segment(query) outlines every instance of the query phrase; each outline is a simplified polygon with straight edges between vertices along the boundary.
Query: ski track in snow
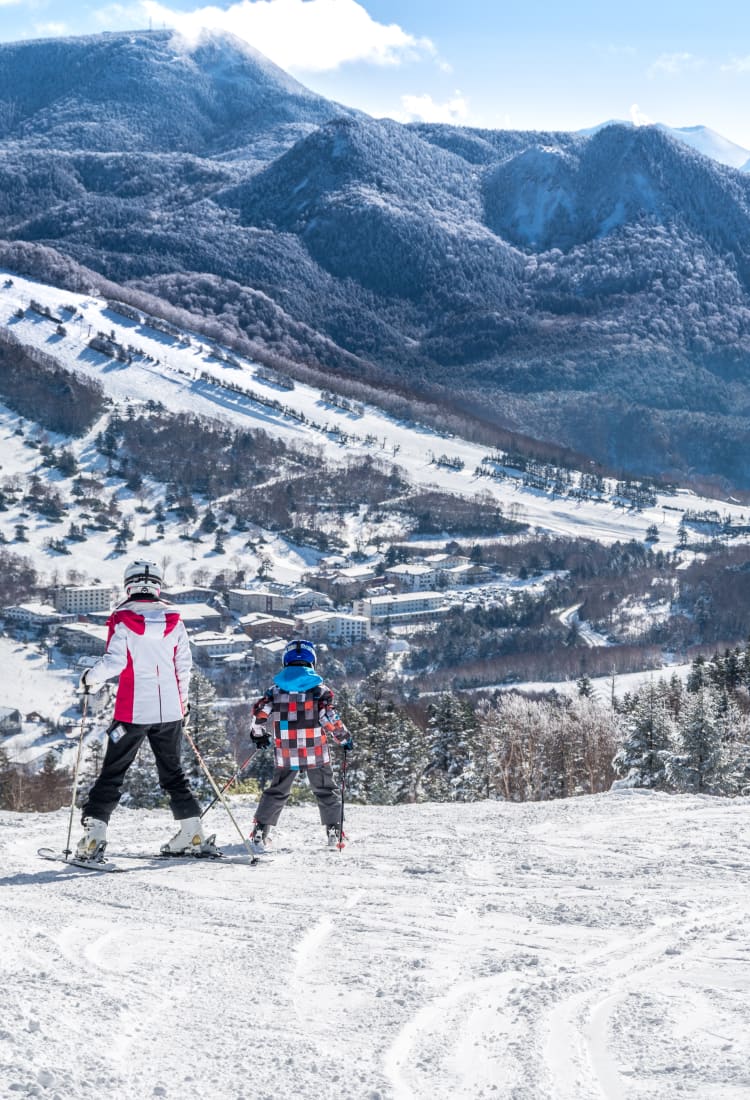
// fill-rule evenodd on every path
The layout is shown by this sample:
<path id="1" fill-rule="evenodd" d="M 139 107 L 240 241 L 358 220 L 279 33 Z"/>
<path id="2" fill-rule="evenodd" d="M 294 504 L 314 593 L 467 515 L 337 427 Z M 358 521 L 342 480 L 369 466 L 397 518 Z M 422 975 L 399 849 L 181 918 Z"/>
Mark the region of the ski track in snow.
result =
<path id="1" fill-rule="evenodd" d="M 628 792 L 551 803 L 351 807 L 346 811 L 352 841 L 342 853 L 326 851 L 315 807 L 287 808 L 275 839 L 290 855 L 262 865 L 143 861 L 127 875 L 102 876 L 39 861 L 35 848 L 64 839 L 68 812 L 44 815 L 0 814 L 3 1013 L 0 1018 L 0 1097 L 42 1096 L 62 1100 L 138 1100 L 160 1096 L 181 1100 L 277 1100 L 281 1096 L 309 1100 L 678 1100 L 730 1100 L 750 1096 L 750 857 L 750 802 Z M 154 851 L 172 826 L 167 812 L 119 810 L 112 819 L 109 855 Z M 219 817 L 215 823 L 229 855 L 240 848 Z M 234 799 L 239 819 L 249 825 L 254 803 Z"/>

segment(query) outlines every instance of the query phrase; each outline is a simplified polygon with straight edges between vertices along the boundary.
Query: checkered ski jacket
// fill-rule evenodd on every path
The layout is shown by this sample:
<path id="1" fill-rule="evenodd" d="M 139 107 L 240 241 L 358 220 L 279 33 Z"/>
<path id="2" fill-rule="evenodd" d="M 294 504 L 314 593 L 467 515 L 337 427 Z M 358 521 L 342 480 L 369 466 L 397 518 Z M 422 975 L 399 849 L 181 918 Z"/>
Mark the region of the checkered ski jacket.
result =
<path id="1" fill-rule="evenodd" d="M 290 666 L 280 670 L 269 690 L 253 705 L 253 717 L 256 724 L 264 724 L 270 719 L 273 729 L 275 766 L 284 769 L 306 769 L 319 767 L 331 762 L 327 739 L 331 735 L 336 742 L 347 740 L 348 732 L 335 709 L 333 692 L 312 669 L 301 666 Z"/>

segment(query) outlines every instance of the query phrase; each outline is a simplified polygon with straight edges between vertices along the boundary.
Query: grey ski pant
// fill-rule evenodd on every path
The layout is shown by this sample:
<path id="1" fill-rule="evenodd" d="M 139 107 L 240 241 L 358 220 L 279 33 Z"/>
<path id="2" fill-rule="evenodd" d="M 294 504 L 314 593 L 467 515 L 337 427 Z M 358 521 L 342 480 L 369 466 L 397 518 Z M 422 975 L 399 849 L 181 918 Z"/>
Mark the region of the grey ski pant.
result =
<path id="1" fill-rule="evenodd" d="M 294 780 L 300 773 L 300 769 L 276 768 L 270 783 L 262 795 L 255 814 L 255 820 L 265 826 L 275 826 L 288 799 Z M 340 821 L 340 803 L 338 790 L 330 763 L 320 767 L 306 769 L 310 786 L 317 799 L 321 822 L 324 825 L 338 825 Z"/>
<path id="2" fill-rule="evenodd" d="M 200 806 L 192 792 L 181 764 L 182 721 L 149 725 L 118 723 L 125 732 L 116 742 L 109 738 L 100 774 L 90 790 L 82 811 L 82 818 L 91 817 L 107 822 L 120 799 L 123 782 L 143 740 L 147 736 L 154 755 L 161 788 L 169 795 L 172 812 L 176 820 L 200 816 Z"/>

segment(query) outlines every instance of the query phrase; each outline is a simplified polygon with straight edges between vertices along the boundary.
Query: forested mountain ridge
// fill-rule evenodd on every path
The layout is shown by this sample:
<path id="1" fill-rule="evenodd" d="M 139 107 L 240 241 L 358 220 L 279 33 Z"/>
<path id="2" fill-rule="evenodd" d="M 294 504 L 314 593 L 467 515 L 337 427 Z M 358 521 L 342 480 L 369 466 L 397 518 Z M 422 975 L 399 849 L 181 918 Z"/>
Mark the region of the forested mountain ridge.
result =
<path id="1" fill-rule="evenodd" d="M 264 344 L 272 352 L 404 390 L 430 391 L 471 415 L 588 453 L 592 458 L 630 471 L 714 474 L 738 486 L 750 483 L 750 176 L 709 160 L 656 127 L 607 126 L 590 135 L 493 131 L 372 119 L 314 95 L 237 39 L 213 35 L 192 46 L 162 31 L 29 42 L 0 47 L 0 237 L 47 245 L 117 282 L 134 285 Z"/>
<path id="2" fill-rule="evenodd" d="M 354 113 L 311 92 L 246 43 L 230 35 L 207 36 L 192 46 L 169 31 L 145 31 L 70 38 L 35 40 L 0 45 L 0 135 L 6 141 L 66 151 L 191 153 L 198 156 L 239 155 L 243 149 L 271 132 L 279 136 L 289 129 L 293 138 L 341 113 Z"/>

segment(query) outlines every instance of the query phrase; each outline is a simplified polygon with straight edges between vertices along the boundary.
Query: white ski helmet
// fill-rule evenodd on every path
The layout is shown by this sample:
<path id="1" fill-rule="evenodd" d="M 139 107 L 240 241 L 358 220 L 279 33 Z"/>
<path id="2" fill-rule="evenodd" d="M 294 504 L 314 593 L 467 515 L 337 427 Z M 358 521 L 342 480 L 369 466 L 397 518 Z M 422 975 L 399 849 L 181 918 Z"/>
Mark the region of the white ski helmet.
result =
<path id="1" fill-rule="evenodd" d="M 123 584 L 128 597 L 142 595 L 159 596 L 162 583 L 161 571 L 155 562 L 143 561 L 134 561 L 125 569 Z"/>

